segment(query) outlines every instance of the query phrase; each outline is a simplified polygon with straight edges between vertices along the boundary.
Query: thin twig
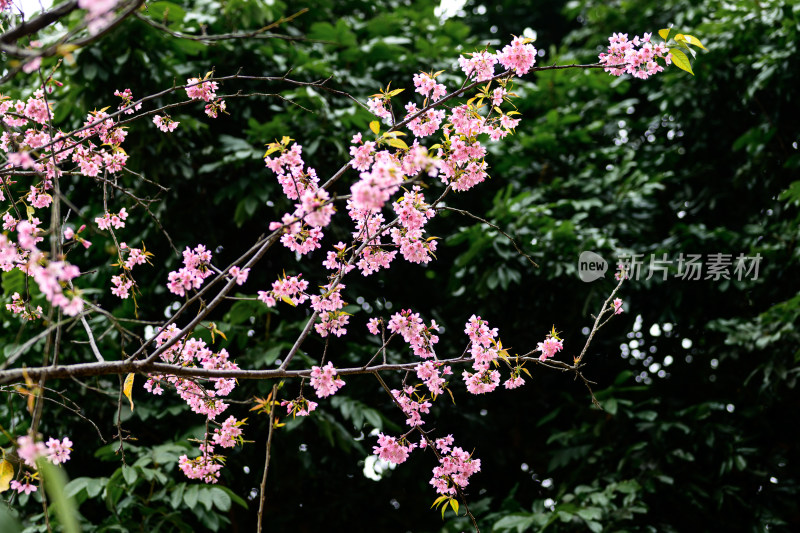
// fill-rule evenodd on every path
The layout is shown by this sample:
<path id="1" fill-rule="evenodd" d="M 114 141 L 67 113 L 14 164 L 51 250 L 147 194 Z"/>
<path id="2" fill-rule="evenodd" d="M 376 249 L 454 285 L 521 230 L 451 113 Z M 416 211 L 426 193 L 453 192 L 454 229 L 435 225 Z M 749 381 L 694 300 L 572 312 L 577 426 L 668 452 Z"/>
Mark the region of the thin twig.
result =
<path id="1" fill-rule="evenodd" d="M 518 253 L 526 258 L 534 267 L 539 268 L 538 264 L 534 262 L 530 256 L 521 250 L 516 241 L 509 235 L 495 224 L 493 224 L 487 220 L 475 215 L 468 211 L 447 206 L 436 207 L 437 210 L 443 210 L 452 211 L 479 221 L 491 227 L 499 232 L 509 240 L 513 245 Z"/>
<path id="2" fill-rule="evenodd" d="M 269 465 L 270 461 L 272 440 L 274 429 L 274 421 L 276 405 L 277 383 L 273 385 L 270 397 L 269 430 L 265 454 L 265 465 L 260 487 L 260 501 L 258 515 L 257 533 L 262 533 L 262 524 L 265 500 L 266 499 L 265 492 Z"/>

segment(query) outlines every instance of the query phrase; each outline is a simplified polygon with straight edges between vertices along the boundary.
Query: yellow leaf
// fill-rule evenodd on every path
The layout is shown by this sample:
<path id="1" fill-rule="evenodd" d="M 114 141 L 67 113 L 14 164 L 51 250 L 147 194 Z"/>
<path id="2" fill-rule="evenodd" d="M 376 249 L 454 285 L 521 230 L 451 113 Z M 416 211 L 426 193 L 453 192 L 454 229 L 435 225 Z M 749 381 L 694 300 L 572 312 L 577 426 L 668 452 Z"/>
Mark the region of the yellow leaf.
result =
<path id="1" fill-rule="evenodd" d="M 254 397 L 254 406 L 248 410 L 252 411 L 263 410 L 268 410 L 268 406 L 269 400 L 264 398 Z"/>
<path id="2" fill-rule="evenodd" d="M 691 35 L 683 35 L 681 40 L 687 44 L 699 47 L 705 50 L 707 50 L 705 46 L 695 37 Z M 678 38 L 676 35 L 676 41 Z"/>
<path id="3" fill-rule="evenodd" d="M 458 501 L 454 499 L 450 499 L 450 504 L 456 515 L 458 515 L 459 507 Z"/>
<path id="4" fill-rule="evenodd" d="M 448 497 L 443 495 L 443 496 L 438 497 L 433 503 L 431 507 L 431 508 L 438 507 L 438 505 L 442 503 L 443 501 L 448 499 Z"/>
<path id="5" fill-rule="evenodd" d="M 0 460 L 0 493 L 1 493 L 9 489 L 10 483 L 14 476 L 14 471 L 13 467 L 10 463 L 5 460 Z"/>
<path id="6" fill-rule="evenodd" d="M 662 29 L 658 31 L 659 36 L 665 41 L 668 39 L 669 34 L 671 30 L 670 28 L 666 29 Z"/>
<path id="7" fill-rule="evenodd" d="M 693 75 L 694 75 L 688 57 L 681 51 L 676 48 L 670 48 L 669 50 L 672 57 L 672 62 L 679 68 Z"/>
<path id="8" fill-rule="evenodd" d="M 401 139 L 395 138 L 391 138 L 386 141 L 388 145 L 399 149 L 408 150 L 408 145 Z"/>
<path id="9" fill-rule="evenodd" d="M 55 54 L 65 56 L 69 54 L 79 48 L 76 44 L 64 44 L 57 46 Z"/>
<path id="10" fill-rule="evenodd" d="M 281 300 L 290 305 L 294 307 L 296 307 L 296 305 L 288 296 L 284 295 L 281 298 Z"/>
<path id="11" fill-rule="evenodd" d="M 371 121 L 369 125 L 370 130 L 376 135 L 379 133 L 380 129 L 380 123 L 377 121 Z"/>
<path id="12" fill-rule="evenodd" d="M 132 412 L 134 408 L 134 404 L 132 400 L 132 388 L 134 383 L 134 379 L 135 373 L 130 373 L 126 376 L 123 387 L 123 391 L 124 395 L 128 398 L 130 403 L 131 410 Z"/>

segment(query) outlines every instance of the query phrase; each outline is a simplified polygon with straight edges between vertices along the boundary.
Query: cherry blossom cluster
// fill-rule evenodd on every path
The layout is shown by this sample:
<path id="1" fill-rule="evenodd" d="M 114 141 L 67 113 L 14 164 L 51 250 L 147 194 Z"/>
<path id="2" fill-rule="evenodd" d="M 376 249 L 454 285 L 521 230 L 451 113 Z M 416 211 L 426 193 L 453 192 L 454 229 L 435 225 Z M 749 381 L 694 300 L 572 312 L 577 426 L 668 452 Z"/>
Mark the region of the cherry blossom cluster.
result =
<path id="1" fill-rule="evenodd" d="M 226 101 L 219 99 L 211 102 L 205 106 L 205 112 L 209 117 L 214 118 L 218 118 L 219 113 L 227 113 L 226 108 L 227 110 Z"/>
<path id="2" fill-rule="evenodd" d="M 95 222 L 100 230 L 106 230 L 113 226 L 114 229 L 120 229 L 125 227 L 125 222 L 129 215 L 127 212 L 126 208 L 122 208 L 117 214 L 107 212 L 102 216 L 95 218 Z"/>
<path id="3" fill-rule="evenodd" d="M 414 74 L 413 81 L 415 87 L 415 91 L 427 99 L 429 98 L 434 102 L 440 100 L 447 92 L 446 86 L 440 83 L 437 83 L 435 79 L 440 73 L 422 73 Z"/>
<path id="4" fill-rule="evenodd" d="M 652 33 L 645 33 L 643 37 L 635 36 L 632 40 L 628 40 L 628 34 L 614 33 L 609 39 L 609 46 L 607 52 L 599 54 L 600 64 L 608 65 L 604 70 L 615 76 L 619 76 L 626 73 L 641 79 L 645 79 L 664 70 L 663 66 L 656 61 L 663 58 L 665 66 L 671 64 L 671 55 L 665 42 L 661 42 L 653 44 L 651 40 Z"/>
<path id="5" fill-rule="evenodd" d="M 60 440 L 51 437 L 46 443 L 37 440 L 31 435 L 17 437 L 17 453 L 23 464 L 32 469 L 37 469 L 37 459 L 45 458 L 55 465 L 63 464 L 69 460 L 73 443 L 67 436 Z M 15 479 L 10 482 L 10 488 L 21 494 L 29 494 L 38 490 L 34 483 L 37 474 L 25 471 L 21 482 Z"/>
<path id="6" fill-rule="evenodd" d="M 494 391 L 500 382 L 500 375 L 499 371 L 491 369 L 488 363 L 481 364 L 475 363 L 476 372 L 472 373 L 466 370 L 462 371 L 462 376 L 466 385 L 468 392 L 475 394 L 482 394 Z"/>
<path id="7" fill-rule="evenodd" d="M 89 32 L 92 34 L 96 34 L 109 25 L 113 20 L 113 11 L 118 4 L 118 0 L 78 0 L 78 7 L 88 11 L 85 18 Z"/>
<path id="8" fill-rule="evenodd" d="M 424 358 L 436 357 L 432 346 L 438 343 L 439 337 L 434 332 L 438 332 L 439 326 L 435 321 L 431 321 L 430 325 L 426 326 L 419 313 L 414 313 L 410 310 L 405 310 L 396 313 L 392 316 L 387 326 L 390 332 L 400 334 L 405 342 L 410 345 L 415 355 Z"/>
<path id="9" fill-rule="evenodd" d="M 282 300 L 294 306 L 304 303 L 310 297 L 304 292 L 308 287 L 308 282 L 302 279 L 302 274 L 295 276 L 285 276 L 273 282 L 271 291 L 258 291 L 258 299 L 263 302 L 269 307 L 274 307 L 278 300 Z"/>
<path id="10" fill-rule="evenodd" d="M 322 295 L 312 295 L 310 299 L 310 305 L 318 314 L 322 322 L 315 324 L 315 330 L 322 338 L 332 334 L 339 337 L 346 333 L 345 327 L 349 322 L 349 314 L 342 310 L 346 303 L 341 296 L 341 291 L 346 287 L 342 283 L 338 284 L 330 283 L 322 287 Z"/>
<path id="11" fill-rule="evenodd" d="M 229 279 L 233 280 L 238 285 L 242 285 L 246 282 L 250 272 L 250 268 L 241 268 L 237 266 L 232 266 L 229 270 Z"/>
<path id="12" fill-rule="evenodd" d="M 210 265 L 212 257 L 210 250 L 207 250 L 204 245 L 200 244 L 192 250 L 188 246 L 183 253 L 183 259 L 184 267 L 176 271 L 169 272 L 167 286 L 170 292 L 179 296 L 185 296 L 186 291 L 200 288 L 207 277 L 213 275 Z"/>
<path id="13" fill-rule="evenodd" d="M 287 407 L 287 414 L 292 414 L 292 416 L 307 416 L 316 409 L 319 403 L 308 400 L 301 396 L 294 400 L 288 401 L 282 401 L 279 405 Z"/>
<path id="14" fill-rule="evenodd" d="M 530 44 L 531 39 L 523 37 L 515 37 L 510 44 L 506 45 L 501 51 L 495 54 L 485 51 L 471 53 L 469 58 L 462 55 L 459 59 L 459 65 L 468 78 L 475 76 L 477 82 L 490 81 L 494 76 L 495 65 L 500 64 L 508 70 L 515 72 L 517 76 L 522 76 L 528 73 L 536 61 L 537 49 Z"/>
<path id="15" fill-rule="evenodd" d="M 323 262 L 323 266 L 327 269 L 334 271 L 334 276 L 342 276 L 348 273 L 356 266 L 345 262 L 345 253 L 347 250 L 347 245 L 341 241 L 333 246 L 333 250 L 329 250 L 326 255 L 326 260 Z"/>
<path id="16" fill-rule="evenodd" d="M 488 323 L 478 316 L 472 315 L 466 325 L 465 331 L 471 342 L 470 352 L 473 359 L 473 368 L 476 372 L 463 371 L 462 375 L 468 391 L 473 394 L 481 394 L 494 391 L 500 380 L 500 371 L 490 369 L 490 365 L 496 361 L 500 354 L 496 340 L 497 334 L 497 328 L 489 328 Z"/>
<path id="17" fill-rule="evenodd" d="M 17 438 L 17 453 L 24 464 L 32 468 L 36 468 L 36 462 L 38 458 L 45 457 L 51 462 L 56 465 L 64 463 L 70 459 L 72 441 L 66 437 L 60 440 L 51 437 L 46 443 L 36 440 L 31 436 L 22 436 Z"/>
<path id="18" fill-rule="evenodd" d="M 160 116 L 162 115 L 155 115 L 153 118 L 153 122 L 159 130 L 165 133 L 173 132 L 178 126 L 181 123 L 173 120 L 169 115 Z"/>
<path id="19" fill-rule="evenodd" d="M 119 97 L 122 99 L 122 103 L 117 108 L 121 110 L 124 109 L 124 114 L 132 114 L 136 111 L 141 110 L 142 104 L 137 102 L 134 106 L 134 100 L 132 92 L 128 87 L 122 91 L 115 90 L 114 95 Z"/>
<path id="20" fill-rule="evenodd" d="M 414 369 L 417 376 L 426 386 L 435 399 L 437 395 L 442 394 L 447 383 L 446 379 L 441 376 L 453 375 L 452 368 L 442 363 L 435 363 L 432 361 L 425 361 L 417 365 Z"/>
<path id="21" fill-rule="evenodd" d="M 625 310 L 622 308 L 623 302 L 620 298 L 616 298 L 613 302 L 612 304 L 614 312 L 614 314 L 620 314 Z"/>
<path id="22" fill-rule="evenodd" d="M 218 83 L 213 81 L 205 81 L 198 78 L 189 78 L 187 82 L 186 92 L 189 97 L 194 100 L 198 99 L 206 102 L 210 102 L 216 98 L 216 91 L 218 88 Z"/>
<path id="23" fill-rule="evenodd" d="M 31 321 L 41 318 L 43 310 L 39 304 L 34 309 L 33 305 L 24 301 L 18 292 L 12 294 L 12 302 L 6 305 L 7 310 L 8 310 L 14 314 L 19 316 L 25 320 Z"/>
<path id="24" fill-rule="evenodd" d="M 111 277 L 113 287 L 111 289 L 112 294 L 122 299 L 128 298 L 130 294 L 129 292 L 135 284 L 131 272 L 133 267 L 149 261 L 153 254 L 142 249 L 129 247 L 124 241 L 119 244 L 120 254 L 125 254 L 128 256 L 123 262 L 120 258 L 120 263 L 123 269 L 122 273 Z"/>
<path id="25" fill-rule="evenodd" d="M 127 299 L 131 293 L 129 293 L 135 282 L 124 274 L 121 274 L 112 276 L 111 281 L 113 286 L 111 289 L 112 294 L 122 299 Z"/>
<path id="26" fill-rule="evenodd" d="M 432 135 L 438 131 L 447 113 L 443 110 L 430 109 L 422 115 L 408 122 L 407 127 L 413 132 L 416 137 L 421 138 Z M 420 112 L 415 103 L 409 102 L 405 107 L 407 113 L 406 117 L 410 117 Z"/>
<path id="27" fill-rule="evenodd" d="M 346 384 L 341 378 L 337 378 L 337 371 L 329 361 L 325 366 L 321 367 L 317 366 L 312 366 L 310 383 L 319 398 L 322 398 L 333 395 Z"/>
<path id="28" fill-rule="evenodd" d="M 314 169 L 309 167 L 305 171 L 302 156 L 302 147 L 296 143 L 289 147 L 290 138 L 284 137 L 282 141 L 269 144 L 265 159 L 266 166 L 275 173 L 286 197 L 291 200 L 299 200 L 293 213 L 285 213 L 280 222 L 272 222 L 269 226 L 270 230 L 282 230 L 281 243 L 291 250 L 303 255 L 321 247 L 320 241 L 323 236 L 322 228 L 328 225 L 335 210 L 328 193 L 318 185 L 319 180 Z M 268 157 L 275 152 L 280 152 L 277 157 Z"/>
<path id="29" fill-rule="evenodd" d="M 387 107 L 390 101 L 387 97 L 381 94 L 382 95 L 375 95 L 368 99 L 367 104 L 370 111 L 379 118 L 390 120 L 392 116 L 390 111 Z"/>
<path id="30" fill-rule="evenodd" d="M 225 378 L 210 378 L 208 382 L 213 383 L 213 389 L 200 385 L 196 380 L 188 379 L 173 375 L 158 375 L 150 374 L 144 386 L 145 390 L 155 395 L 163 394 L 162 384 L 170 385 L 195 413 L 204 415 L 210 423 L 230 406 L 220 398 L 228 396 L 236 386 L 236 380 Z M 206 433 L 204 442 L 200 446 L 201 455 L 191 460 L 186 455 L 180 456 L 179 465 L 184 474 L 191 479 L 201 479 L 208 483 L 215 483 L 219 477 L 224 457 L 214 453 L 214 445 L 229 447 L 242 442 L 242 427 L 244 423 L 231 416 L 209 437 Z M 210 349 L 202 339 L 182 338 L 161 353 L 160 357 L 164 363 L 215 370 L 234 370 L 240 367 L 230 359 L 228 352 L 224 349 L 215 352 Z M 177 336 L 179 331 L 174 323 L 156 335 L 156 346 L 160 347 Z"/>
<path id="31" fill-rule="evenodd" d="M 412 427 L 420 426 L 424 424 L 420 414 L 428 414 L 432 406 L 431 402 L 427 400 L 425 396 L 421 396 L 417 394 L 415 388 L 411 386 L 405 386 L 402 391 L 394 389 L 391 392 L 394 398 L 406 416 L 406 424 Z"/>
<path id="32" fill-rule="evenodd" d="M 433 476 L 430 483 L 440 495 L 456 496 L 459 490 L 468 487 L 470 477 L 481 469 L 481 459 L 474 459 L 460 447 L 450 448 L 453 443 L 453 436 L 449 435 L 445 438 L 438 439 L 434 442 L 441 454 L 439 465 L 433 469 Z"/>
<path id="33" fill-rule="evenodd" d="M 214 454 L 214 446 L 206 442 L 199 446 L 201 454 L 194 459 L 189 459 L 187 455 L 180 455 L 178 463 L 179 467 L 186 477 L 190 479 L 197 479 L 210 484 L 217 483 L 220 475 L 220 471 L 223 467 L 224 456 Z"/>
<path id="34" fill-rule="evenodd" d="M 212 118 L 217 118 L 220 112 L 225 112 L 226 108 L 226 104 L 224 100 L 217 98 L 216 91 L 219 85 L 214 81 L 207 81 L 196 78 L 191 78 L 187 80 L 188 87 L 186 87 L 187 95 L 193 100 L 201 100 L 207 102 L 205 109 L 205 114 Z M 206 77 L 211 76 L 209 72 Z"/>
<path id="35" fill-rule="evenodd" d="M 121 146 L 127 136 L 127 130 L 121 127 L 110 118 L 106 111 L 91 111 L 87 116 L 81 131 L 77 132 L 76 136 L 86 139 L 86 144 L 75 144 L 64 150 L 64 156 L 71 153 L 73 162 L 79 165 L 80 171 L 83 175 L 90 177 L 97 177 L 102 170 L 112 173 L 120 172 L 127 162 L 128 156 Z M 109 149 L 98 147 L 89 139 L 96 136 L 102 145 L 108 145 Z"/>
<path id="36" fill-rule="evenodd" d="M 66 227 L 63 233 L 65 242 L 73 240 L 81 244 L 84 248 L 88 249 L 92 243 L 86 239 L 82 238 L 79 234 L 83 232 L 86 228 L 86 224 L 81 225 L 77 231 L 70 227 Z"/>
<path id="37" fill-rule="evenodd" d="M 414 186 L 412 191 L 399 198 L 392 206 L 399 219 L 400 228 L 392 228 L 390 232 L 394 244 L 398 246 L 402 256 L 409 262 L 427 264 L 432 258 L 437 246 L 437 240 L 433 238 L 424 238 L 424 225 L 433 217 L 435 213 L 426 202 L 419 186 Z"/>
<path id="38" fill-rule="evenodd" d="M 409 442 L 404 438 L 400 438 L 399 443 L 396 438 L 379 433 L 378 436 L 378 445 L 373 447 L 373 454 L 385 461 L 396 464 L 401 464 L 406 461 L 409 455 L 417 445 Z"/>
<path id="39" fill-rule="evenodd" d="M 541 352 L 539 359 L 541 361 L 545 361 L 549 358 L 551 358 L 559 351 L 563 350 L 563 341 L 554 334 L 548 334 L 546 338 L 543 342 L 539 342 L 536 350 Z"/>
<path id="40" fill-rule="evenodd" d="M 76 316 L 83 308 L 84 302 L 75 291 L 64 292 L 65 287 L 81 274 L 79 268 L 64 261 L 48 261 L 46 257 L 35 245 L 43 239 L 39 236 L 38 219 L 34 218 L 31 222 L 24 220 L 16 224 L 17 236 L 17 246 L 4 235 L 0 235 L 0 269 L 8 271 L 14 268 L 18 268 L 34 279 L 45 298 L 53 305 L 60 308 L 68 316 Z"/>
<path id="41" fill-rule="evenodd" d="M 221 428 L 215 428 L 212 439 L 215 444 L 227 448 L 235 447 L 237 443 L 241 444 L 243 440 L 241 436 L 243 432 L 241 427 L 245 422 L 244 420 L 240 421 L 231 415 L 222 425 Z"/>

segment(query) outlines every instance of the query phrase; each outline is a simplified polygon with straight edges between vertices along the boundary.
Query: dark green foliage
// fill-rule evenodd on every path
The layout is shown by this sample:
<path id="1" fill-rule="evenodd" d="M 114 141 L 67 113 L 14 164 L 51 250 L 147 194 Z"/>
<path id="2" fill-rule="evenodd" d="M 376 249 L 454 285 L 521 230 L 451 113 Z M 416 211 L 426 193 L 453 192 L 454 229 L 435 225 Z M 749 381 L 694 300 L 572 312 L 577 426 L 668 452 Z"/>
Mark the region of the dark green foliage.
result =
<path id="1" fill-rule="evenodd" d="M 565 339 L 565 359 L 578 354 L 592 319 L 613 286 L 611 278 L 586 285 L 577 278 L 577 257 L 586 249 L 610 259 L 620 254 L 762 254 L 758 281 L 630 280 L 620 291 L 627 311 L 600 333 L 587 354 L 585 372 L 603 409 L 594 408 L 584 384 L 535 366 L 524 388 L 473 398 L 454 380 L 455 407 L 446 396 L 437 402 L 429 424 L 481 458 L 483 469 L 470 483 L 467 502 L 484 531 L 755 531 L 798 528 L 798 475 L 796 426 L 800 307 L 798 95 L 800 8 L 792 2 L 508 2 L 466 3 L 466 17 L 439 22 L 430 2 L 232 2 L 149 3 L 145 15 L 184 33 L 250 31 L 309 7 L 309 11 L 276 30 L 310 40 L 242 39 L 209 45 L 169 36 L 135 18 L 75 55 L 75 64 L 61 66 L 58 122 L 63 129 L 76 127 L 93 108 L 117 104 L 112 91 L 130 87 L 137 98 L 206 73 L 283 76 L 308 82 L 331 77 L 328 85 L 362 100 L 389 84 L 410 89 L 413 72 L 453 68 L 458 54 L 491 42 L 495 47 L 529 27 L 538 32 L 536 45 L 547 52 L 539 64 L 593 62 L 613 31 L 640 34 L 675 25 L 699 37 L 708 49 L 693 63 L 694 77 L 673 68 L 647 81 L 612 78 L 598 69 L 540 72 L 515 87 L 523 120 L 513 137 L 489 149 L 490 182 L 457 198 L 460 205 L 505 230 L 540 266 L 535 270 L 497 230 L 451 211 L 434 220 L 430 232 L 445 238 L 430 266 L 400 265 L 377 278 L 352 277 L 347 292 L 365 299 L 351 304 L 351 335 L 331 341 L 326 350 L 337 366 L 362 365 L 380 345 L 364 335 L 367 318 L 411 307 L 444 325 L 440 356 L 458 356 L 466 344 L 462 326 L 473 312 L 488 320 L 512 353 L 526 353 L 555 326 Z M 286 134 L 297 140 L 323 181 L 346 162 L 350 136 L 367 130 L 371 115 L 343 96 L 286 84 L 239 80 L 223 83 L 220 94 L 263 92 L 272 95 L 228 99 L 229 114 L 211 122 L 196 104 L 169 110 L 182 127 L 172 135 L 160 134 L 147 119 L 130 123 L 127 166 L 170 190 L 164 191 L 127 175 L 120 180 L 140 198 L 160 197 L 151 207 L 180 250 L 203 241 L 224 265 L 244 251 L 289 205 L 262 159 L 264 145 Z M 181 475 L 176 462 L 202 433 L 201 421 L 171 394 L 147 396 L 137 376 L 134 412 L 121 406 L 122 426 L 138 439 L 125 444 L 125 467 L 114 440 L 103 446 L 91 425 L 64 408 L 47 406 L 41 430 L 44 435 L 68 435 L 76 442 L 66 492 L 78 502 L 84 531 L 253 531 L 268 421 L 236 404 L 230 413 L 248 418 L 244 436 L 253 442 L 231 453 L 220 486 L 199 486 Z M 371 430 L 404 433 L 403 421 L 373 377 L 347 378 L 347 386 L 308 419 L 289 420 L 275 435 L 267 490 L 266 521 L 274 531 L 463 531 L 470 521 L 431 510 L 433 455 L 418 452 L 378 482 L 363 477 L 363 462 L 375 443 Z M 228 340 L 215 339 L 245 368 L 273 368 L 305 324 L 304 310 L 240 301 L 219 308 L 213 319 Z M 173 300 L 164 288 L 167 272 L 180 263 L 157 224 L 137 224 L 127 242 L 146 245 L 158 258 L 140 279 L 139 316 L 159 319 Z M 116 432 L 118 378 L 48 384 L 78 404 L 107 440 Z M 277 247 L 252 274 L 243 297 L 268 286 L 284 269 L 318 283 L 320 254 L 302 262 Z M 102 187 L 75 176 L 68 192 L 83 210 L 70 216 L 90 221 L 102 208 Z M 20 435 L 30 422 L 23 401 L 9 393 L 0 409 L 0 425 Z M 3 358 L 34 334 L 1 308 Z M 112 329 L 102 340 L 103 354 L 114 359 L 136 348 L 133 340 Z M 43 530 L 41 505 L 24 496 L 14 502 L 32 530 Z M 117 316 L 133 317 L 133 305 L 105 293 L 91 296 Z M 70 257 L 81 264 L 111 264 L 111 251 L 95 247 Z M 236 399 L 267 396 L 273 383 L 239 382 Z M 312 335 L 298 357 L 306 365 L 319 361 L 326 344 Z M 64 344 L 61 357 L 66 362 L 91 361 L 85 344 Z M 109 266 L 89 275 L 83 285 L 106 286 L 114 271 Z M 24 280 L 3 274 L 3 303 Z M 143 209 L 122 195 L 112 198 L 144 221 Z M 278 398 L 295 398 L 300 383 L 286 381 Z M 332 227 L 326 243 L 348 238 L 348 227 Z M 407 361 L 410 354 L 398 347 L 388 352 L 389 361 Z M 20 77 L 4 94 L 30 90 Z M 91 326 L 104 332 L 109 322 L 97 317 Z M 38 344 L 25 363 L 37 365 Z M 336 192 L 346 195 L 353 172 Z M 460 78 L 443 74 L 449 88 Z"/>

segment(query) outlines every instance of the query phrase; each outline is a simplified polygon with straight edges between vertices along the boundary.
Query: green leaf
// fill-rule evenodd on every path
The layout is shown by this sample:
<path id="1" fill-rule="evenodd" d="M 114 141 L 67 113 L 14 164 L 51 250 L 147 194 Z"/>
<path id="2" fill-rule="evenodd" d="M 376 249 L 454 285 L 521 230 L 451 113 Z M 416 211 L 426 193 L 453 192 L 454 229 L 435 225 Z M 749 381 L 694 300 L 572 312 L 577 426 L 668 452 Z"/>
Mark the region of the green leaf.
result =
<path id="1" fill-rule="evenodd" d="M 593 520 L 602 519 L 602 512 L 600 508 L 594 507 L 588 507 L 586 508 L 580 509 L 575 513 L 586 521 Z"/>
<path id="2" fill-rule="evenodd" d="M 226 512 L 230 510 L 232 502 L 231 498 L 225 491 L 218 487 L 212 487 L 209 491 L 213 502 L 215 506 L 221 511 Z"/>
<path id="3" fill-rule="evenodd" d="M 77 507 L 73 499 L 66 494 L 65 488 L 67 484 L 67 477 L 63 470 L 59 467 L 54 465 L 48 460 L 44 458 L 40 458 L 37 462 L 37 466 L 41 477 L 48 495 L 54 508 L 62 530 L 66 533 L 80 533 L 80 528 L 77 519 Z"/>
<path id="4" fill-rule="evenodd" d="M 248 509 L 247 502 L 242 498 L 236 494 L 230 489 L 228 487 L 220 486 L 214 488 L 216 488 L 223 491 L 232 501 L 232 502 L 237 504 L 243 508 Z"/>
<path id="5" fill-rule="evenodd" d="M 186 488 L 186 483 L 179 483 L 172 492 L 170 498 L 170 504 L 173 509 L 177 509 L 181 502 L 183 498 L 184 492 Z"/>
<path id="6" fill-rule="evenodd" d="M 68 497 L 73 497 L 77 495 L 80 491 L 86 488 L 87 482 L 90 478 L 85 477 L 81 477 L 75 479 L 71 481 L 66 485 L 64 489 L 65 493 Z"/>
<path id="7" fill-rule="evenodd" d="M 122 468 L 117 468 L 106 484 L 105 493 L 105 500 L 107 507 L 110 511 L 114 512 L 118 503 L 124 492 L 121 482 L 122 480 Z"/>
<path id="8" fill-rule="evenodd" d="M 600 522 L 594 521 L 586 521 L 587 527 L 594 533 L 601 533 L 603 530 L 603 526 Z"/>
<path id="9" fill-rule="evenodd" d="M 669 50 L 672 56 L 672 62 L 679 68 L 693 75 L 694 75 L 689 61 L 687 56 L 681 51 L 675 47 L 671 47 Z"/>
<path id="10" fill-rule="evenodd" d="M 10 298 L 15 292 L 22 294 L 25 292 L 26 275 L 20 270 L 16 268 L 8 272 L 4 272 L 2 275 L 2 287 L 4 294 Z"/>
<path id="11" fill-rule="evenodd" d="M 135 469 L 127 465 L 122 465 L 122 474 L 123 478 L 128 485 L 133 485 L 138 477 L 137 473 Z"/>
<path id="12" fill-rule="evenodd" d="M 609 414 L 613 416 L 617 414 L 618 410 L 618 401 L 614 398 L 610 398 L 602 404 L 604 410 Z"/>
<path id="13" fill-rule="evenodd" d="M 15 519 L 9 510 L 9 509 L 4 506 L 0 506 L 0 530 L 4 533 L 19 533 L 23 531 L 21 524 Z"/>
<path id="14" fill-rule="evenodd" d="M 506 516 L 494 524 L 493 531 L 515 530 L 519 533 L 521 533 L 529 529 L 534 523 L 535 515 L 528 513 L 514 513 Z"/>
<path id="15" fill-rule="evenodd" d="M 199 495 L 199 485 L 191 485 L 185 492 L 183 496 L 183 500 L 189 508 L 194 508 L 197 503 Z"/>
<path id="16" fill-rule="evenodd" d="M 212 495 L 209 488 L 203 487 L 198 493 L 198 501 L 204 505 L 207 511 L 211 511 L 213 504 L 213 500 Z"/>
<path id="17" fill-rule="evenodd" d="M 367 422 L 380 431 L 383 427 L 383 423 L 379 412 L 373 409 L 368 408 L 363 410 L 363 415 Z"/>
<path id="18" fill-rule="evenodd" d="M 185 10 L 178 5 L 171 2 L 163 1 L 148 4 L 146 14 L 155 21 L 161 23 L 165 22 L 170 23 L 179 22 L 183 20 L 186 15 Z"/>

